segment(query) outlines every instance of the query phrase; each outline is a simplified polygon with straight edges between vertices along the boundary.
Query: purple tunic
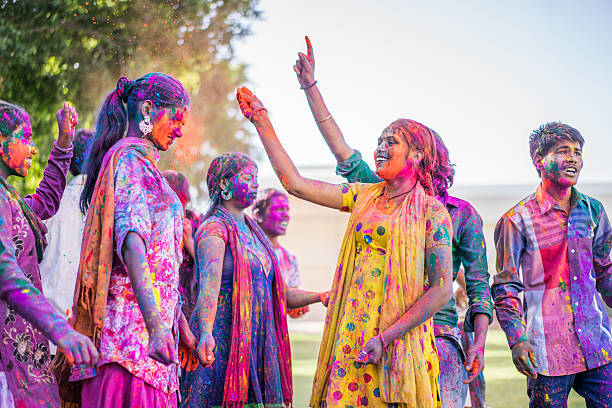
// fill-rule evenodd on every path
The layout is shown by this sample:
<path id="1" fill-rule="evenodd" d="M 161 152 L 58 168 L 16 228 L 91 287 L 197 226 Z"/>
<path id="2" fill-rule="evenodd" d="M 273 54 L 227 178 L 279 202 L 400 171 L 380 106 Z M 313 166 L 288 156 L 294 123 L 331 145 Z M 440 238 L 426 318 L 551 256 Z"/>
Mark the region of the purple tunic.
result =
<path id="1" fill-rule="evenodd" d="M 60 407 L 57 385 L 53 374 L 49 367 L 50 359 L 48 341 L 39 329 L 55 335 L 51 340 L 55 342 L 70 329 L 64 319 L 54 320 L 57 314 L 38 292 L 31 289 L 32 284 L 38 291 L 42 291 L 35 241 L 33 233 L 18 203 L 10 197 L 4 188 L 0 188 L 0 367 L 0 371 L 5 372 L 9 388 L 15 402 L 15 406 L 39 407 Z M 40 183 L 34 194 L 24 197 L 26 202 L 40 219 L 47 219 L 54 215 L 58 208 L 66 183 L 66 176 L 72 155 L 72 146 L 68 149 L 61 149 L 54 144 Z M 43 327 L 34 327 L 30 322 L 36 317 L 49 316 Z M 11 305 L 20 307 L 20 312 L 25 318 L 18 314 Z"/>

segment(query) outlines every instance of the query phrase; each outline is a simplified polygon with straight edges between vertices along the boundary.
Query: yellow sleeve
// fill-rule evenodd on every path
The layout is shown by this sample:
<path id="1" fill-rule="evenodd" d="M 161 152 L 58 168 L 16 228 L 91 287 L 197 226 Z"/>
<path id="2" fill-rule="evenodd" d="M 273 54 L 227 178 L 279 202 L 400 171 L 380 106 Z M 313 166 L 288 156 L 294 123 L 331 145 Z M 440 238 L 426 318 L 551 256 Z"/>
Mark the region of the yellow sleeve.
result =
<path id="1" fill-rule="evenodd" d="M 341 184 L 342 194 L 342 205 L 341 212 L 352 212 L 355 203 L 357 199 L 358 194 L 361 189 L 363 185 L 362 183 L 345 183 Z"/>

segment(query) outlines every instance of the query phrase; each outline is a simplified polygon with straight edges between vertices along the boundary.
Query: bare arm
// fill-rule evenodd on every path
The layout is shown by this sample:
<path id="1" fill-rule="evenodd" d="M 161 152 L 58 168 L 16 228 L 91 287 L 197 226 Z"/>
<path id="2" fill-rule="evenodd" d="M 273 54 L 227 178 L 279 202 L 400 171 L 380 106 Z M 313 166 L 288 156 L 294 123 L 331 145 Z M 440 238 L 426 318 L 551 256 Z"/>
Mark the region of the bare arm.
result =
<path id="1" fill-rule="evenodd" d="M 302 307 L 322 301 L 324 293 L 314 292 L 307 291 L 296 288 L 287 288 L 287 308 L 298 308 Z"/>
<path id="2" fill-rule="evenodd" d="M 429 319 L 445 305 L 447 304 L 452 295 L 452 258 L 450 246 L 441 245 L 426 250 L 426 267 L 429 284 L 429 288 L 398 321 L 381 334 L 383 341 L 385 345 L 390 343 Z"/>
<path id="3" fill-rule="evenodd" d="M 177 362 L 177 358 L 174 339 L 169 329 L 163 323 L 158 305 L 155 296 L 155 291 L 152 282 L 146 254 L 146 249 L 144 241 L 137 233 L 129 231 L 122 245 L 122 254 L 131 283 L 132 288 L 136 298 L 146 326 L 149 336 L 149 356 L 154 359 L 166 365 Z"/>
<path id="4" fill-rule="evenodd" d="M 237 98 L 244 116 L 253 122 L 272 165 L 280 181 L 289 194 L 316 204 L 332 208 L 340 209 L 342 205 L 342 194 L 340 185 L 309 179 L 302 177 L 277 137 L 266 110 L 261 103 L 246 87 L 238 88 Z"/>
<path id="5" fill-rule="evenodd" d="M 200 335 L 198 347 L 198 354 L 201 362 L 203 360 L 205 366 L 211 364 L 214 360 L 214 355 L 215 341 L 212 334 L 218 304 L 218 300 L 220 289 L 225 248 L 226 244 L 220 237 L 214 236 L 206 236 L 198 240 L 197 247 L 197 271 L 199 278 L 199 293 L 194 312 L 199 317 Z"/>
<path id="6" fill-rule="evenodd" d="M 316 83 L 314 74 L 315 64 L 313 49 L 308 37 L 305 37 L 307 46 L 307 56 L 302 53 L 298 53 L 298 59 L 293 68 L 296 74 L 301 87 L 305 92 L 310 109 L 321 134 L 338 162 L 347 161 L 353 153 L 353 149 L 348 145 L 339 127 L 327 108 Z"/>
<path id="7" fill-rule="evenodd" d="M 446 245 L 440 245 L 426 250 L 426 268 L 429 284 L 429 288 L 400 319 L 383 332 L 366 343 L 358 357 L 358 361 L 368 364 L 378 364 L 382 355 L 382 348 L 428 320 L 450 300 L 452 293 L 452 262 L 451 247 Z"/>

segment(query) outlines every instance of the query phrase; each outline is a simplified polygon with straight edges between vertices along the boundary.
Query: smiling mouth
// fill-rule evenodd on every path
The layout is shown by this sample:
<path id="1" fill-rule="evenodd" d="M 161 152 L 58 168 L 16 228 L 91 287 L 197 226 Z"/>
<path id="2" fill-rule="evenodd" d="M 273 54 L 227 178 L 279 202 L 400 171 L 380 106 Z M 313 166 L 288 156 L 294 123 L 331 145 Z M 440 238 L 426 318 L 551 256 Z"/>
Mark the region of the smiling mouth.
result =
<path id="1" fill-rule="evenodd" d="M 566 176 L 570 177 L 574 177 L 578 175 L 578 171 L 577 167 L 571 166 L 569 166 L 565 168 L 564 167 L 563 174 Z"/>
<path id="2" fill-rule="evenodd" d="M 379 167 L 386 163 L 389 159 L 389 157 L 387 154 L 383 153 L 380 153 L 376 155 L 375 162 L 377 167 Z"/>
<path id="3" fill-rule="evenodd" d="M 278 224 L 281 228 L 286 229 L 288 226 L 288 221 L 282 221 Z"/>

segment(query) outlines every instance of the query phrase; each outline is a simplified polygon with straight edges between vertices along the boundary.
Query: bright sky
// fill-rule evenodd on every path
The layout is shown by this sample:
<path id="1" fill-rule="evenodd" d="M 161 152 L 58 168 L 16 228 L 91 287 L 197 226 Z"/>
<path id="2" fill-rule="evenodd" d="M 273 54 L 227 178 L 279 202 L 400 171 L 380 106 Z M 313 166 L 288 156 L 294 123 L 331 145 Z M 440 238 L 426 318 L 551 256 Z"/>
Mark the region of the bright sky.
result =
<path id="1" fill-rule="evenodd" d="M 236 45 L 238 59 L 248 64 L 249 85 L 267 107 L 280 139 L 297 165 L 335 165 L 334 159 L 320 136 L 292 68 L 299 51 L 305 52 L 304 34 L 308 34 L 314 46 L 317 80 L 328 107 L 351 145 L 361 151 L 370 164 L 378 135 L 392 120 L 402 117 L 417 120 L 435 129 L 444 139 L 456 168 L 456 184 L 498 183 L 502 184 L 535 183 L 537 178 L 529 157 L 528 138 L 531 131 L 546 121 L 561 120 L 577 128 L 586 139 L 581 182 L 611 182 L 612 137 L 612 2 L 606 0 L 476 1 L 418 1 L 312 0 L 305 2 L 281 0 L 261 0 L 259 7 L 264 13 L 264 19 L 253 23 L 253 35 Z M 271 171 L 267 161 L 259 172 L 265 174 Z"/>

